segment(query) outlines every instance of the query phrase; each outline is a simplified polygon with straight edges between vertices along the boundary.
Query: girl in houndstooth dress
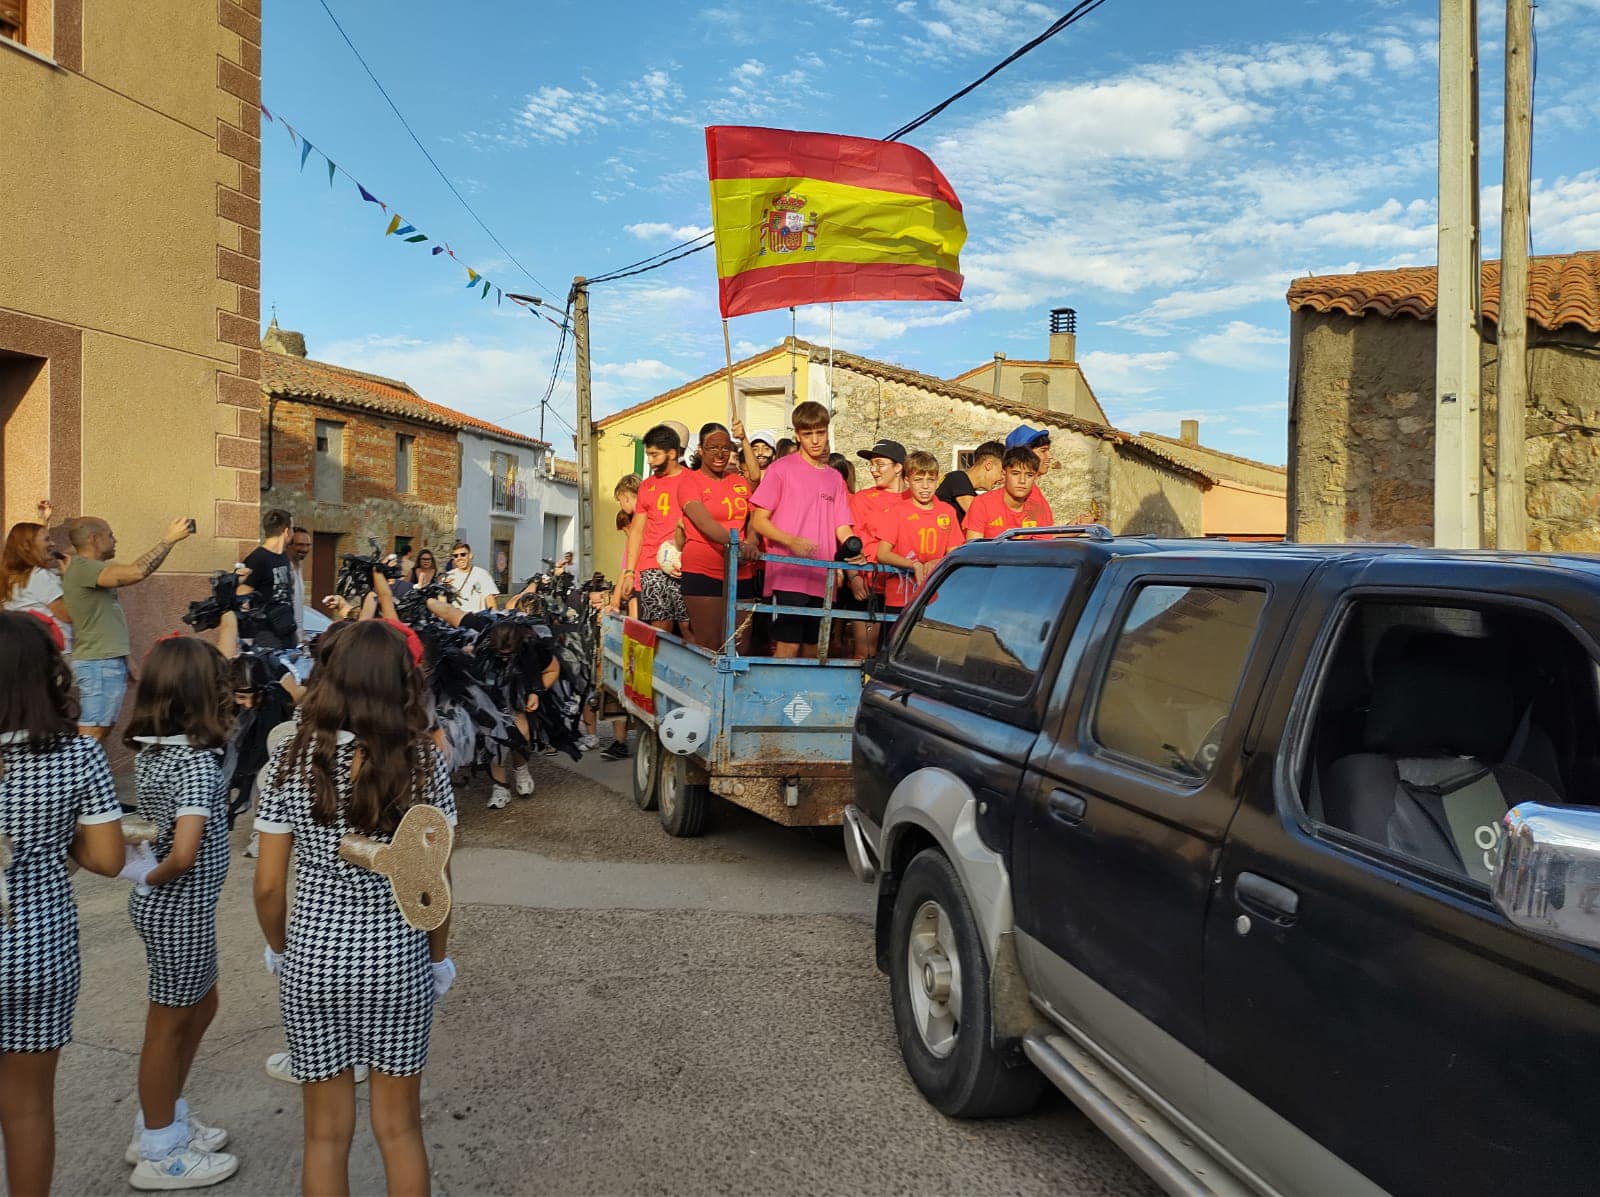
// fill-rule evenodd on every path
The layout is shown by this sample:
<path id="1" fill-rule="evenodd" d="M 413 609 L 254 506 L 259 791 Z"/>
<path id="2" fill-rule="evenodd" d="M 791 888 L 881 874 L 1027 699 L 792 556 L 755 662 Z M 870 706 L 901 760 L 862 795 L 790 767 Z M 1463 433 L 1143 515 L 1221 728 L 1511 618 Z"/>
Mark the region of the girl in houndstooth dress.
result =
<path id="1" fill-rule="evenodd" d="M 256 826 L 261 835 L 255 887 L 258 917 L 266 937 L 268 968 L 280 977 L 280 1002 L 294 1077 L 300 1080 L 305 1112 L 304 1191 L 346 1192 L 348 1156 L 355 1115 L 353 1067 L 370 1066 L 372 1125 L 384 1158 L 390 1192 L 426 1192 L 429 1171 L 420 1122 L 420 1080 L 427 1058 L 435 1004 L 455 975 L 445 954 L 449 924 L 427 934 L 405 923 L 385 878 L 339 858 L 339 842 L 348 832 L 388 841 L 407 808 L 419 802 L 437 806 L 454 824 L 455 806 L 446 763 L 428 735 L 420 669 L 401 633 L 379 621 L 364 621 L 341 630 L 320 656 L 302 703 L 297 733 L 275 751 L 267 769 Z M 296 858 L 295 910 L 288 916 L 286 890 L 291 844 Z"/>
<path id="2" fill-rule="evenodd" d="M 147 1020 L 138 1076 L 140 1107 L 126 1161 L 135 1167 L 130 1183 L 138 1189 L 200 1187 L 221 1181 L 237 1170 L 237 1158 L 219 1151 L 229 1138 L 225 1130 L 208 1126 L 191 1113 L 182 1094 L 193 1060 L 218 1007 L 216 910 L 228 869 L 226 781 L 220 762 L 235 718 L 230 665 L 222 653 L 205 641 L 187 636 L 159 640 L 145 660 L 124 744 L 137 750 L 135 765 L 139 815 L 156 826 L 156 839 L 136 849 L 135 886 L 129 898 L 129 914 L 146 950 L 149 975 Z"/>
<path id="3" fill-rule="evenodd" d="M 50 1187 L 54 1155 L 53 1089 L 59 1049 L 70 1039 L 80 974 L 77 912 L 66 869 L 68 855 L 90 871 L 114 877 L 124 864 L 119 805 L 107 760 L 98 742 L 77 734 L 78 711 L 70 669 L 60 654 L 59 629 L 30 613 L 0 613 L 0 809 L 0 1009 L 0 1136 L 4 1146 L 7 1191 L 14 1193 L 44 1192 Z"/>

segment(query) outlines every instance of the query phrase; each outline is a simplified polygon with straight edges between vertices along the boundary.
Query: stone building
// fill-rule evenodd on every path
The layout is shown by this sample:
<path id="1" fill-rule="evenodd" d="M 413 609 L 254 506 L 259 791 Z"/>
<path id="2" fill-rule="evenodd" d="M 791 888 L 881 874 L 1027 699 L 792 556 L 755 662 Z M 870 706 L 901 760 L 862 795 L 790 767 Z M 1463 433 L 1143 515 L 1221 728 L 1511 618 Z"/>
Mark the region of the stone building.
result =
<path id="1" fill-rule="evenodd" d="M 1216 477 L 1151 441 L 1063 410 L 1044 408 L 895 365 L 788 337 L 783 343 L 734 364 L 735 388 L 750 433 L 766 428 L 782 434 L 789 428 L 788 411 L 811 398 L 833 411 L 832 442 L 836 450 L 851 454 L 885 436 L 933 453 L 945 470 L 955 468 L 983 441 L 1000 439 L 1021 423 L 1051 429 L 1055 467 L 1040 481 L 1056 515 L 1064 522 L 1101 522 L 1121 533 L 1186 536 L 1202 534 L 1204 497 Z M 611 489 L 618 477 L 640 468 L 639 440 L 652 425 L 674 419 L 695 430 L 708 421 L 727 422 L 729 405 L 726 371 L 718 370 L 596 422 L 597 444 L 596 528 L 597 566 L 611 577 L 620 567 L 624 536 L 615 530 Z"/>
<path id="2" fill-rule="evenodd" d="M 1369 540 L 1432 543 L 1433 519 L 1436 268 L 1420 267 L 1296 280 L 1287 293 L 1291 316 L 1289 455 L 1289 514 L 1292 537 L 1303 542 Z M 1526 422 L 1526 472 L 1530 549 L 1600 551 L 1600 331 L 1600 251 L 1533 258 L 1530 264 L 1528 319 L 1530 391 Z M 1493 545 L 1496 387 L 1496 323 L 1499 313 L 1499 262 L 1486 262 L 1480 276 L 1485 333 L 1482 355 L 1482 453 L 1483 543 Z"/>
<path id="3" fill-rule="evenodd" d="M 1237 540 L 1275 541 L 1284 539 L 1287 529 L 1286 499 L 1287 469 L 1214 449 L 1201 443 L 1198 419 L 1182 419 L 1178 439 L 1145 431 L 1139 432 L 1139 439 L 1212 476 L 1213 482 L 1202 501 L 1202 533 L 1209 536 L 1223 536 Z"/>
<path id="4" fill-rule="evenodd" d="M 1076 310 L 1064 307 L 1051 310 L 1049 326 L 1048 353 L 1045 359 L 1012 359 L 1000 351 L 994 354 L 993 361 L 959 374 L 950 381 L 1037 409 L 1054 410 L 1100 424 L 1110 423 L 1105 412 L 1076 359 Z"/>
<path id="5" fill-rule="evenodd" d="M 314 535 L 309 592 L 318 598 L 332 592 L 342 553 L 367 553 L 373 539 L 384 552 L 431 547 L 444 565 L 456 534 L 461 462 L 458 420 L 427 404 L 405 383 L 306 358 L 303 339 L 272 326 L 266 337 L 259 397 L 262 429 L 258 448 L 262 507 L 284 507 Z"/>
<path id="6" fill-rule="evenodd" d="M 35 517 L 35 503 L 48 495 L 59 519 L 93 513 L 110 519 L 129 560 L 153 545 L 174 516 L 194 516 L 199 528 L 151 579 L 122 591 L 137 658 L 157 636 L 173 630 L 188 602 L 205 592 L 210 571 L 231 566 L 258 537 L 260 160 L 260 0 L 218 0 L 209 4 L 86 4 L 81 0 L 8 0 L 0 9 L 0 217 L 6 251 L 0 255 L 0 528 Z"/>

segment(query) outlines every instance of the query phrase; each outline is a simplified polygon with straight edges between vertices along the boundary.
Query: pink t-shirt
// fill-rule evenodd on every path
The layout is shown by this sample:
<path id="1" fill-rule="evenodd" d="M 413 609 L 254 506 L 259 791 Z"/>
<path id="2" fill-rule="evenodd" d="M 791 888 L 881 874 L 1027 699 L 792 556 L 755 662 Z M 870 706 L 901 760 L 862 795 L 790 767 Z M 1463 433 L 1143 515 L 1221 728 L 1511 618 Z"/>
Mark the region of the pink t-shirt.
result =
<path id="1" fill-rule="evenodd" d="M 836 528 L 853 524 L 848 492 L 839 473 L 827 465 L 812 466 L 802 452 L 792 453 L 771 463 L 749 501 L 751 506 L 766 509 L 776 529 L 812 541 L 816 546 L 814 559 L 833 560 L 838 546 Z M 765 565 L 765 594 L 783 590 L 822 597 L 826 588 L 827 570 L 791 565 L 769 560 Z M 773 550 L 787 555 L 788 549 L 773 545 Z"/>

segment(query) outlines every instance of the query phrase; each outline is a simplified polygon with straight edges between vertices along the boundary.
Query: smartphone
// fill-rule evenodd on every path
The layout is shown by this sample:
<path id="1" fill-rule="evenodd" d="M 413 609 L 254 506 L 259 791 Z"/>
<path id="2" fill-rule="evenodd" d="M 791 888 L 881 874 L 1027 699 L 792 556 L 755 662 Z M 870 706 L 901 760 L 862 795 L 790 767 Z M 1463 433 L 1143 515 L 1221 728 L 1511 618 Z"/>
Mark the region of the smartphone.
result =
<path id="1" fill-rule="evenodd" d="M 191 534 L 195 534 L 197 530 L 196 522 L 194 518 L 189 518 L 186 522 L 187 531 Z"/>

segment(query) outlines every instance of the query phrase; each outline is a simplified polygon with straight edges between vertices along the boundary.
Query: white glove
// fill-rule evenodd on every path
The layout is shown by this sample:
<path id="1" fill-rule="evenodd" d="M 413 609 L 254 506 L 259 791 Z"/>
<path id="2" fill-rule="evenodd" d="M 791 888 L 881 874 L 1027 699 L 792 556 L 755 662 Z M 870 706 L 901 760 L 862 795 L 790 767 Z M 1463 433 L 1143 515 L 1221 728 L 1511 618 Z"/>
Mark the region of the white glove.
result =
<path id="1" fill-rule="evenodd" d="M 125 862 L 118 876 L 134 883 L 136 889 L 142 893 L 149 893 L 149 888 L 145 883 L 146 878 L 157 866 L 159 862 L 148 842 L 142 842 L 136 845 L 125 846 Z"/>
<path id="2" fill-rule="evenodd" d="M 280 976 L 282 966 L 285 954 L 276 952 L 268 944 L 264 948 L 264 959 L 266 967 L 270 974 L 276 977 Z"/>
<path id="3" fill-rule="evenodd" d="M 450 957 L 431 965 L 433 981 L 433 988 L 435 999 L 442 998 L 452 986 L 457 974 L 456 967 Z"/>

